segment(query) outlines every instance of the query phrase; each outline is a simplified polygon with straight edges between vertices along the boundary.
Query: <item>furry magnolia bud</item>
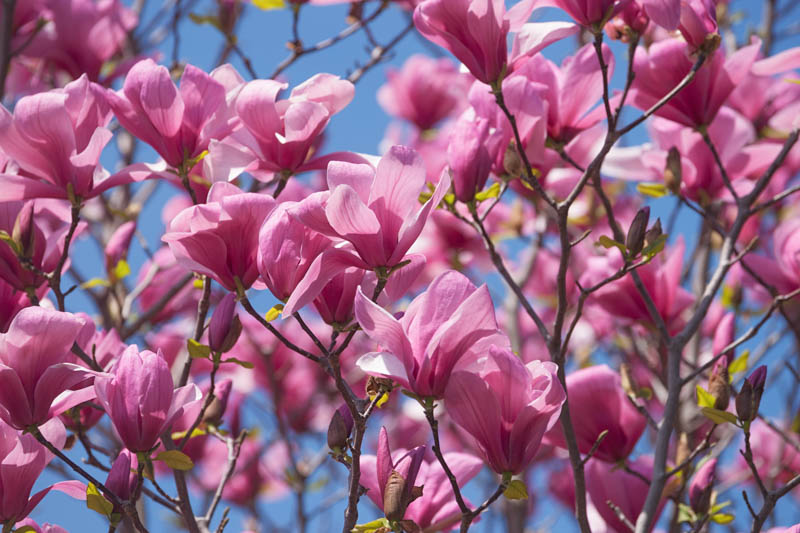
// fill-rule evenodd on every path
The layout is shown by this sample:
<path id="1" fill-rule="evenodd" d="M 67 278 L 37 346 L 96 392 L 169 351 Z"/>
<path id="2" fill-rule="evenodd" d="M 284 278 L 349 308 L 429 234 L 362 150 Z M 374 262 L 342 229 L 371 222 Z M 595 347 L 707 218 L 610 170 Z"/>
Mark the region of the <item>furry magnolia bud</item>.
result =
<path id="1" fill-rule="evenodd" d="M 667 188 L 672 192 L 677 195 L 680 191 L 682 179 L 682 171 L 680 151 L 674 146 L 669 149 L 666 162 L 666 166 L 664 172 L 664 182 Z"/>
<path id="2" fill-rule="evenodd" d="M 650 214 L 650 210 L 649 206 L 645 206 L 637 212 L 629 228 L 625 244 L 632 258 L 636 256 L 642 251 L 644 245 L 644 241 Z"/>
<path id="3" fill-rule="evenodd" d="M 737 414 L 740 420 L 744 422 L 752 421 L 757 415 L 766 380 L 767 371 L 766 366 L 762 365 L 752 372 L 745 380 L 737 397 L 735 402 Z"/>
<path id="4" fill-rule="evenodd" d="M 393 470 L 384 488 L 384 496 L 383 505 L 386 518 L 393 521 L 400 520 L 403 518 L 407 505 L 405 501 L 405 487 L 406 481 L 398 472 Z"/>
<path id="5" fill-rule="evenodd" d="M 242 326 L 238 316 L 234 314 L 236 303 L 234 293 L 227 293 L 217 306 L 211 319 L 208 332 L 209 344 L 212 351 L 219 352 L 227 352 L 234 346 L 242 330 Z"/>
<path id="6" fill-rule="evenodd" d="M 729 374 L 727 368 L 727 359 L 723 357 L 718 359 L 713 367 L 708 383 L 708 391 L 715 398 L 714 408 L 725 411 L 729 405 L 730 395 Z"/>
<path id="7" fill-rule="evenodd" d="M 328 447 L 332 450 L 345 448 L 353 427 L 353 419 L 349 409 L 346 405 L 341 405 L 333 414 L 328 428 L 327 437 Z"/>
<path id="8" fill-rule="evenodd" d="M 650 246 L 663 234 L 660 218 L 657 218 L 655 223 L 651 227 L 645 234 L 644 241 L 644 246 Z"/>

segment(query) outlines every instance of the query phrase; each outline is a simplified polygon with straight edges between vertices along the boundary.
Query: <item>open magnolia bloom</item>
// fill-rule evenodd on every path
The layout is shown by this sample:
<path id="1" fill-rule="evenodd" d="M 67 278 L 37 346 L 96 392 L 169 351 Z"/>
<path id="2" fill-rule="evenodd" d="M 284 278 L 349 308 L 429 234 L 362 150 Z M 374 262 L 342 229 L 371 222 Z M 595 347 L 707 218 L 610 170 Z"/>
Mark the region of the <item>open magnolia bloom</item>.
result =
<path id="1" fill-rule="evenodd" d="M 474 438 L 481 454 L 492 469 L 499 474 L 519 474 L 533 461 L 545 433 L 557 423 L 566 396 L 556 376 L 556 365 L 548 362 L 534 361 L 525 366 L 519 358 L 507 349 L 501 349 L 491 346 L 487 357 L 477 373 L 462 371 L 453 374 L 445 394 L 445 405 L 452 419 Z"/>

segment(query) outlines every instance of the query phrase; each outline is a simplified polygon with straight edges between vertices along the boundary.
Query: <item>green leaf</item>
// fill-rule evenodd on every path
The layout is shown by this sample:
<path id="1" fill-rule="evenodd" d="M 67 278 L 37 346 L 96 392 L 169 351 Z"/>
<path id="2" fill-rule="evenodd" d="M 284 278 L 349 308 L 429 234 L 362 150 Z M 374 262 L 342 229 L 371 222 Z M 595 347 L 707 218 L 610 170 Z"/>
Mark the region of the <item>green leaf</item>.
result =
<path id="1" fill-rule="evenodd" d="M 678 522 L 681 523 L 685 522 L 692 523 L 696 522 L 697 518 L 696 514 L 694 512 L 689 505 L 683 503 L 679 503 L 678 514 Z"/>
<path id="2" fill-rule="evenodd" d="M 791 83 L 800 85 L 800 79 L 795 79 L 785 78 L 784 81 Z"/>
<path id="3" fill-rule="evenodd" d="M 728 371 L 730 375 L 737 373 L 743 372 L 747 369 L 749 356 L 749 350 L 744 350 L 741 355 L 732 361 L 728 367 Z"/>
<path id="4" fill-rule="evenodd" d="M 19 246 L 7 232 L 3 230 L 0 230 L 0 241 L 6 242 L 12 249 L 16 255 L 21 255 L 20 252 Z"/>
<path id="5" fill-rule="evenodd" d="M 187 431 L 183 430 L 185 431 L 173 432 L 170 437 L 174 440 L 180 440 L 186 437 Z M 199 436 L 206 435 L 207 431 L 200 428 L 196 428 L 192 431 L 190 439 Z"/>
<path id="6" fill-rule="evenodd" d="M 196 24 L 200 25 L 209 24 L 218 28 L 219 30 L 220 26 L 218 17 L 211 15 L 201 15 L 194 13 L 190 13 L 188 16 L 190 20 Z"/>
<path id="7" fill-rule="evenodd" d="M 376 402 L 375 407 L 380 408 L 388 401 L 390 396 L 388 392 L 384 392 L 379 400 Z M 369 397 L 370 397 L 370 401 L 374 400 L 376 394 L 370 394 Z"/>
<path id="8" fill-rule="evenodd" d="M 391 528 L 391 524 L 389 522 L 387 518 L 381 518 L 364 524 L 357 524 L 351 531 L 351 533 L 371 533 L 377 530 L 384 528 Z"/>
<path id="9" fill-rule="evenodd" d="M 131 274 L 131 269 L 128 263 L 124 259 L 120 259 L 116 265 L 113 270 L 113 275 L 115 279 L 120 280 Z"/>
<path id="10" fill-rule="evenodd" d="M 199 289 L 202 290 L 204 286 L 204 283 L 202 279 L 201 279 L 198 278 L 193 280 L 193 286 L 195 289 Z"/>
<path id="11" fill-rule="evenodd" d="M 479 192 L 475 195 L 475 199 L 477 202 L 481 202 L 487 199 L 494 198 L 498 197 L 501 191 L 501 187 L 499 182 L 495 182 L 487 189 L 483 191 Z"/>
<path id="12" fill-rule="evenodd" d="M 716 399 L 700 385 L 696 385 L 697 399 L 697 405 L 702 408 L 705 407 L 713 407 L 716 401 Z"/>
<path id="13" fill-rule="evenodd" d="M 637 190 L 639 193 L 650 197 L 659 198 L 667 195 L 669 191 L 665 185 L 661 183 L 656 183 L 645 182 L 637 184 Z"/>
<path id="14" fill-rule="evenodd" d="M 252 363 L 245 361 L 232 357 L 230 357 L 230 358 L 219 361 L 222 363 L 233 363 L 248 369 L 251 369 L 255 367 Z"/>
<path id="15" fill-rule="evenodd" d="M 627 254 L 627 249 L 625 245 L 612 239 L 604 235 L 599 237 L 597 243 L 607 249 L 614 247 L 618 248 L 623 254 Z"/>
<path id="16" fill-rule="evenodd" d="M 727 524 L 733 521 L 735 517 L 731 514 L 725 513 L 718 513 L 711 515 L 710 519 L 714 522 L 720 524 Z"/>
<path id="17" fill-rule="evenodd" d="M 641 387 L 636 391 L 635 396 L 638 398 L 642 398 L 648 401 L 652 399 L 653 395 L 652 389 L 648 387 Z"/>
<path id="18" fill-rule="evenodd" d="M 710 508 L 709 513 L 714 514 L 718 513 L 720 511 L 724 508 L 730 505 L 731 505 L 731 501 L 727 499 L 727 501 L 719 503 L 714 505 Z"/>
<path id="19" fill-rule="evenodd" d="M 98 513 L 109 518 L 113 510 L 113 504 L 110 502 L 102 495 L 94 484 L 90 482 L 87 486 L 86 493 L 86 504 L 88 508 Z"/>
<path id="20" fill-rule="evenodd" d="M 642 255 L 646 257 L 649 261 L 651 259 L 660 252 L 664 249 L 667 239 L 667 234 L 662 234 L 652 243 L 650 244 L 642 250 Z"/>
<path id="21" fill-rule="evenodd" d="M 210 347 L 192 339 L 188 339 L 187 343 L 187 347 L 189 354 L 191 358 L 203 359 L 207 359 L 210 357 L 211 351 Z"/>
<path id="22" fill-rule="evenodd" d="M 14 533 L 36 533 L 36 529 L 35 529 L 31 526 L 26 525 L 19 528 L 13 529 Z"/>
<path id="23" fill-rule="evenodd" d="M 284 308 L 284 304 L 277 304 L 265 313 L 265 318 L 267 322 L 271 322 L 279 317 Z"/>
<path id="24" fill-rule="evenodd" d="M 506 498 L 510 500 L 524 500 L 528 499 L 528 495 L 527 488 L 525 484 L 522 480 L 517 479 L 510 482 L 508 486 L 503 493 Z"/>
<path id="25" fill-rule="evenodd" d="M 715 423 L 720 424 L 729 423 L 736 424 L 738 419 L 733 413 L 731 413 L 710 407 L 702 407 L 701 411 L 704 415 Z"/>
<path id="26" fill-rule="evenodd" d="M 92 278 L 81 284 L 80 287 L 82 289 L 86 289 L 93 288 L 98 286 L 102 286 L 106 287 L 110 286 L 110 282 L 108 280 L 100 278 Z"/>
<path id="27" fill-rule="evenodd" d="M 191 459 L 184 453 L 178 450 L 168 450 L 160 452 L 155 459 L 161 461 L 174 470 L 186 471 L 192 469 L 194 465 Z"/>
<path id="28" fill-rule="evenodd" d="M 260 9 L 264 10 L 268 10 L 279 9 L 285 7 L 285 4 L 283 0 L 252 0 L 252 4 Z"/>

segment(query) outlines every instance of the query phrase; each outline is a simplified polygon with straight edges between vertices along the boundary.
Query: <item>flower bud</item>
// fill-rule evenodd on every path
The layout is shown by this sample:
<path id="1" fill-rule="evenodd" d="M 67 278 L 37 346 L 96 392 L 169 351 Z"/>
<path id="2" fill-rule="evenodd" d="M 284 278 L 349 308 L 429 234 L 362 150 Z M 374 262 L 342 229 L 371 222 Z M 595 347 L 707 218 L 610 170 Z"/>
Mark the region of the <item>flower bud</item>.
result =
<path id="1" fill-rule="evenodd" d="M 523 174 L 523 165 L 516 148 L 516 144 L 512 141 L 506 148 L 503 158 L 503 168 L 508 175 L 513 178 L 521 177 Z"/>
<path id="2" fill-rule="evenodd" d="M 708 461 L 700 468 L 696 472 L 689 487 L 689 499 L 691 508 L 698 514 L 705 514 L 709 509 L 715 475 L 715 469 L 717 462 L 716 458 Z"/>
<path id="3" fill-rule="evenodd" d="M 121 500 L 125 501 L 129 500 L 135 491 L 138 478 L 135 472 L 138 466 L 137 455 L 124 448 L 119 454 L 113 463 L 106 480 L 105 484 L 108 489 Z"/>
<path id="4" fill-rule="evenodd" d="M 725 411 L 729 405 L 730 393 L 729 376 L 727 368 L 727 358 L 721 357 L 714 365 L 708 383 L 708 391 L 715 399 L 714 408 Z"/>
<path id="5" fill-rule="evenodd" d="M 327 440 L 328 446 L 331 450 L 338 449 L 343 449 L 347 446 L 347 441 L 353 429 L 353 418 L 347 405 L 342 405 L 334 412 L 329 425 L 327 435 Z"/>
<path id="6" fill-rule="evenodd" d="M 649 206 L 645 206 L 637 212 L 628 230 L 626 241 L 626 245 L 631 257 L 637 256 L 643 248 L 644 244 L 644 240 L 649 220 L 650 210 Z"/>
<path id="7" fill-rule="evenodd" d="M 228 293 L 218 304 L 212 316 L 209 326 L 208 339 L 211 350 L 215 352 L 225 352 L 231 349 L 235 344 L 241 332 L 242 327 L 237 315 L 234 314 L 236 303 L 234 293 Z"/>
<path id="8" fill-rule="evenodd" d="M 104 250 L 105 262 L 107 272 L 113 272 L 119 261 L 126 258 L 133 237 L 136 229 L 136 221 L 129 221 L 119 226 L 114 232 L 109 239 Z"/>
<path id="9" fill-rule="evenodd" d="M 674 146 L 669 149 L 666 162 L 666 166 L 664 172 L 664 182 L 666 187 L 672 192 L 677 195 L 680 191 L 682 179 L 682 171 L 680 151 Z"/>
<path id="10" fill-rule="evenodd" d="M 383 507 L 386 518 L 392 521 L 402 520 L 407 506 L 407 502 L 405 502 L 405 487 L 406 481 L 398 472 L 393 470 L 384 488 L 384 496 Z"/>
<path id="11" fill-rule="evenodd" d="M 214 386 L 214 398 L 205 411 L 202 421 L 210 425 L 219 426 L 225 413 L 232 386 L 232 379 L 225 379 Z"/>
<path id="12" fill-rule="evenodd" d="M 739 419 L 744 422 L 752 421 L 757 415 L 765 384 L 767 371 L 766 366 L 762 365 L 755 370 L 746 378 L 736 399 L 736 409 Z"/>
<path id="13" fill-rule="evenodd" d="M 660 218 L 657 218 L 655 223 L 651 227 L 645 234 L 644 243 L 645 247 L 652 245 L 663 233 L 661 225 Z"/>
<path id="14" fill-rule="evenodd" d="M 29 201 L 23 205 L 18 214 L 13 227 L 11 236 L 13 241 L 16 242 L 23 257 L 29 258 L 33 257 L 35 241 L 34 214 L 34 201 Z"/>

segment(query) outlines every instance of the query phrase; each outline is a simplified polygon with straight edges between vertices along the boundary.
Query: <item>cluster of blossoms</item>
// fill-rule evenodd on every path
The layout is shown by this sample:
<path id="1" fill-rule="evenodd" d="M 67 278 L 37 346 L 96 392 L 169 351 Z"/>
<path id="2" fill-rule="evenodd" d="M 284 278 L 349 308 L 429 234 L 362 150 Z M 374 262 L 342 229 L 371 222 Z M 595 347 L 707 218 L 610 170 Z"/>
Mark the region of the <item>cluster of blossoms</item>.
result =
<path id="1" fill-rule="evenodd" d="M 466 531 L 502 496 L 513 502 L 502 511 L 507 531 L 521 531 L 536 512 L 533 500 L 548 494 L 576 516 L 579 530 L 648 533 L 661 521 L 698 530 L 738 519 L 723 500 L 731 486 L 761 495 L 760 505 L 746 501 L 756 533 L 782 499 L 800 484 L 800 428 L 765 415 L 768 369 L 740 345 L 755 338 L 770 368 L 796 368 L 772 356 L 784 335 L 800 346 L 800 213 L 793 204 L 800 164 L 798 139 L 800 47 L 769 56 L 772 44 L 755 37 L 741 47 L 722 44 L 734 18 L 725 0 L 518 0 L 424 0 L 384 2 L 369 16 L 364 2 L 289 1 L 296 22 L 305 4 L 349 3 L 350 27 L 333 42 L 363 28 L 385 10 L 404 9 L 419 36 L 449 51 L 461 64 L 416 54 L 388 72 L 376 100 L 392 119 L 380 155 L 326 149 L 325 139 L 355 96 L 358 77 L 319 73 L 298 84 L 257 77 L 235 38 L 237 23 L 253 10 L 242 1 L 219 0 L 207 19 L 227 38 L 225 55 L 239 53 L 253 80 L 225 62 L 209 72 L 190 64 L 161 65 L 136 44 L 140 13 L 117 0 L 4 1 L 0 85 L 9 107 L 0 107 L 0 523 L 5 531 L 65 531 L 28 517 L 51 489 L 63 491 L 105 517 L 112 530 L 153 531 L 139 504 L 160 505 L 191 533 L 209 531 L 221 502 L 243 509 L 242 531 L 269 527 L 259 504 L 295 497 L 296 517 L 289 528 L 305 532 L 316 517 L 304 505 L 311 486 L 346 490 L 343 532 Z M 146 243 L 152 224 L 142 214 L 155 188 L 165 181 L 173 194 L 161 210 L 161 240 Z M 34 485 L 56 456 L 72 478 L 34 492 Z M 606 39 L 623 41 L 629 48 L 626 80 L 618 92 L 609 85 L 621 62 Z M 79 239 L 100 245 L 102 272 L 89 280 Z M 574 36 L 583 44 L 557 64 L 542 53 Z M 648 130 L 648 143 L 620 146 L 618 141 L 641 124 Z M 666 195 L 676 199 L 669 223 L 651 215 Z M 546 6 L 558 8 L 559 21 L 531 22 Z M 290 64 L 308 53 L 295 33 Z M 115 136 L 121 164 L 105 169 Z M 148 145 L 149 161 L 137 161 L 136 145 Z M 474 497 L 480 479 L 490 486 L 488 497 Z M 697 213 L 699 230 L 679 218 Z M 174 496 L 161 486 L 168 475 L 174 479 Z M 174 32 L 183 14 L 175 3 Z"/>

